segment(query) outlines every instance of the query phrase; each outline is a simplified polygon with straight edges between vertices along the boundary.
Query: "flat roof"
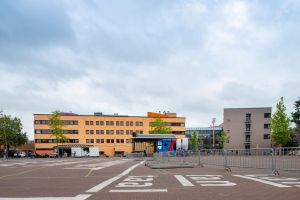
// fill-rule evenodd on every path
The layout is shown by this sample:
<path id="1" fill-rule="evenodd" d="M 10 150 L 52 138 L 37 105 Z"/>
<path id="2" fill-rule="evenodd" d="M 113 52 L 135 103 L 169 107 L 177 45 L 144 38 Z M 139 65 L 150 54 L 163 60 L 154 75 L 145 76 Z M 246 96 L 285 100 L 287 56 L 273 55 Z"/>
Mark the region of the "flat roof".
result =
<path id="1" fill-rule="evenodd" d="M 188 127 L 190 128 L 186 128 L 186 131 L 201 130 L 205 130 L 209 131 L 213 130 L 213 127 Z M 215 130 L 222 130 L 222 128 L 220 127 L 215 126 L 214 129 Z"/>
<path id="2" fill-rule="evenodd" d="M 132 137 L 132 139 L 176 139 L 175 135 L 173 134 L 137 134 L 136 137 Z"/>
<path id="3" fill-rule="evenodd" d="M 272 109 L 272 107 L 249 107 L 247 108 L 223 108 L 226 109 Z"/>
<path id="4" fill-rule="evenodd" d="M 131 117 L 146 118 L 156 118 L 154 117 L 141 116 L 137 116 L 121 115 L 81 115 L 77 114 L 73 113 L 75 114 L 61 115 L 62 116 L 84 116 L 99 117 Z M 187 117 L 159 117 L 162 118 L 181 118 L 185 119 Z M 35 115 L 52 115 L 50 114 L 32 114 Z"/>

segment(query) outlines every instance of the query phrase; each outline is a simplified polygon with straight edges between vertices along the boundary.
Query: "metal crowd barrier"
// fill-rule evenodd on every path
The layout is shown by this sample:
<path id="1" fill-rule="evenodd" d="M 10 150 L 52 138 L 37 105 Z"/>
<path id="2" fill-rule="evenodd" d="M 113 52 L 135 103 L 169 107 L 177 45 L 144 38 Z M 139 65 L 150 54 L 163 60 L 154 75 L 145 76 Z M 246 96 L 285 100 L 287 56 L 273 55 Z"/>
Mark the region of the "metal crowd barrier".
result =
<path id="1" fill-rule="evenodd" d="M 211 165 L 222 166 L 229 171 L 231 167 L 249 168 L 266 169 L 270 169 L 274 174 L 278 174 L 278 170 L 300 170 L 300 147 L 290 147 L 286 148 L 263 148 L 241 149 L 202 149 L 198 151 L 178 151 L 171 153 L 164 152 L 164 153 L 155 153 L 152 160 L 159 163 L 173 162 L 180 163 L 185 163 L 187 162 L 192 163 L 195 165 Z"/>

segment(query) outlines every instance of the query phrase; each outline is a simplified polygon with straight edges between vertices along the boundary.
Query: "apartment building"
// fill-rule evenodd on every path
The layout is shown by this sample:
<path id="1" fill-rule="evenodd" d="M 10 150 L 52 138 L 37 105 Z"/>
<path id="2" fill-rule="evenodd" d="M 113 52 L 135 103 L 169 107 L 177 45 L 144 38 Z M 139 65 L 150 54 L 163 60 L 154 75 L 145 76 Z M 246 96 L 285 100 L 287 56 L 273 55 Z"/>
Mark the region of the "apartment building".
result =
<path id="1" fill-rule="evenodd" d="M 225 108 L 224 113 L 223 130 L 230 136 L 229 143 L 226 143 L 225 146 L 226 149 L 238 149 L 261 148 L 271 148 L 270 129 L 272 107 L 261 107 L 259 108 Z"/>
<path id="2" fill-rule="evenodd" d="M 92 145 L 99 148 L 100 154 L 104 154 L 109 156 L 113 156 L 120 153 L 128 153 L 132 152 L 132 136 L 134 132 L 140 134 L 148 134 L 150 130 L 149 124 L 157 117 L 163 118 L 167 126 L 171 128 L 173 134 L 175 134 L 176 138 L 181 138 L 185 137 L 185 117 L 177 117 L 176 113 L 165 112 L 163 113 L 148 112 L 146 116 L 136 116 L 120 115 L 116 114 L 112 115 L 105 115 L 102 113 L 94 113 L 94 115 L 79 115 L 72 113 L 61 113 L 60 117 L 64 122 L 65 136 L 69 139 L 62 145 Z M 50 118 L 51 114 L 34 114 L 34 133 L 36 152 L 39 154 L 49 154 L 53 152 L 53 148 L 57 145 L 55 139 L 52 135 L 49 129 Z"/>

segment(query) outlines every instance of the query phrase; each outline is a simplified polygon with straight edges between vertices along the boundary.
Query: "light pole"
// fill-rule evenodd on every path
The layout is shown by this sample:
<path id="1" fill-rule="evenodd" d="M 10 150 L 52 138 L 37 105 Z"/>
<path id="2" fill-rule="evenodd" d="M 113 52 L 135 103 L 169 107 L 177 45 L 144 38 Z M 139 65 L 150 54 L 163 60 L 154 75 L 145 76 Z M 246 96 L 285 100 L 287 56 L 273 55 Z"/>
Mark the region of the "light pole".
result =
<path id="1" fill-rule="evenodd" d="M 215 146 L 215 136 L 214 125 L 216 121 L 216 118 L 212 118 L 213 130 L 212 128 L 213 134 L 213 149 Z"/>

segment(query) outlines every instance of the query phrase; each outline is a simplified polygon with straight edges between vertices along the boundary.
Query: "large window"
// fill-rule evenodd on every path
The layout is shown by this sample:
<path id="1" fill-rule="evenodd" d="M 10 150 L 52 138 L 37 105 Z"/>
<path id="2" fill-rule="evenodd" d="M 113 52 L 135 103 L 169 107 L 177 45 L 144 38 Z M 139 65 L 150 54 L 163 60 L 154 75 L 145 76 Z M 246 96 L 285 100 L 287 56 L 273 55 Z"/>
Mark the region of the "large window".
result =
<path id="1" fill-rule="evenodd" d="M 271 113 L 264 113 L 264 118 L 271 118 Z"/>
<path id="2" fill-rule="evenodd" d="M 270 129 L 270 124 L 264 124 L 264 129 Z"/>
<path id="3" fill-rule="evenodd" d="M 263 138 L 266 139 L 270 139 L 270 134 L 264 134 Z"/>

